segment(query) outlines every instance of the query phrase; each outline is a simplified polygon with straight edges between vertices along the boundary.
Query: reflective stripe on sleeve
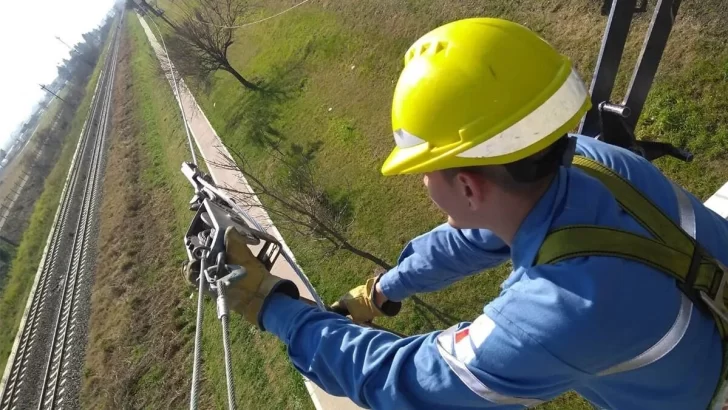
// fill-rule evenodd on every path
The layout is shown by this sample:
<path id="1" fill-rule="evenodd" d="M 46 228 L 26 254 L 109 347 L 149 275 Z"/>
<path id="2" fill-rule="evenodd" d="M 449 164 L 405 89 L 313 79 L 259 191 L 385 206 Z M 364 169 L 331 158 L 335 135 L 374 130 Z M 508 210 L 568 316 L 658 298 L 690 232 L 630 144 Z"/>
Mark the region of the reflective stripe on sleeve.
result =
<path id="1" fill-rule="evenodd" d="M 440 334 L 437 339 L 438 351 L 453 372 L 469 389 L 482 398 L 493 403 L 508 405 L 522 405 L 528 407 L 532 407 L 543 403 L 543 400 L 516 397 L 504 395 L 494 391 L 484 384 L 469 370 L 466 364 L 475 357 L 474 344 L 474 338 L 481 342 L 477 344 L 478 348 L 495 327 L 494 322 L 485 315 L 481 315 L 478 319 L 469 326 L 458 331 L 454 325 Z M 467 358 L 467 362 L 462 360 Z"/>
<path id="2" fill-rule="evenodd" d="M 696 225 L 694 209 L 690 200 L 685 191 L 672 181 L 672 186 L 677 198 L 680 220 L 680 224 L 683 230 L 694 239 L 696 238 Z"/>

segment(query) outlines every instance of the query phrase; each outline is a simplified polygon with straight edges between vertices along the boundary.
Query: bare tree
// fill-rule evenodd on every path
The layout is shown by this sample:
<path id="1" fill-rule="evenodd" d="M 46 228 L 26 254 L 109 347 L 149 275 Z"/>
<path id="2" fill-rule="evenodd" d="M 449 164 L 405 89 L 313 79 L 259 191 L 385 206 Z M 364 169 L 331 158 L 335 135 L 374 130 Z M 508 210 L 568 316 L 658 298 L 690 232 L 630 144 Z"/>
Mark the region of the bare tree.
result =
<path id="1" fill-rule="evenodd" d="M 247 79 L 234 68 L 228 58 L 228 50 L 235 40 L 233 26 L 239 25 L 239 20 L 246 15 L 250 7 L 245 0 L 199 0 L 199 6 L 186 6 L 182 21 L 176 24 L 175 35 L 169 40 L 169 45 L 178 69 L 185 76 L 194 76 L 198 78 L 203 78 L 218 70 L 222 70 L 232 74 L 245 88 L 252 90 L 260 90 L 259 86 Z"/>
<path id="2" fill-rule="evenodd" d="M 214 163 L 213 166 L 241 171 L 250 190 L 246 192 L 226 187 L 221 187 L 230 193 L 240 206 L 260 207 L 285 227 L 303 236 L 315 239 L 329 245 L 331 251 L 345 250 L 370 261 L 387 270 L 392 267 L 389 263 L 351 243 L 346 234 L 352 221 L 350 205 L 345 201 L 337 200 L 328 195 L 317 181 L 311 160 L 318 146 L 303 147 L 293 144 L 287 152 L 276 148 L 268 150 L 271 159 L 265 164 L 282 173 L 274 178 L 275 182 L 267 182 L 260 178 L 264 171 L 254 171 L 241 152 L 235 149 L 229 149 L 235 159 L 228 159 L 221 163 Z"/>

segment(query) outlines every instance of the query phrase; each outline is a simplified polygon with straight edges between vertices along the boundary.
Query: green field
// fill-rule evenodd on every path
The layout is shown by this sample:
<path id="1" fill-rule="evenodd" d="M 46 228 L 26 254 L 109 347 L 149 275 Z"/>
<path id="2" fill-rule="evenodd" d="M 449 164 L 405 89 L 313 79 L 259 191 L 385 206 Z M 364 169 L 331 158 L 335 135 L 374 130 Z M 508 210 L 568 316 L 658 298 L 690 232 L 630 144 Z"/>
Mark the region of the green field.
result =
<path id="1" fill-rule="evenodd" d="M 105 52 L 99 59 L 95 69 L 88 83 L 80 86 L 85 88 L 85 94 L 71 125 L 70 131 L 64 138 L 63 146 L 59 158 L 45 181 L 43 193 L 34 205 L 33 212 L 11 264 L 9 273 L 0 287 L 0 323 L 6 331 L 0 333 L 0 368 L 4 369 L 18 329 L 25 307 L 27 298 L 32 286 L 55 215 L 71 162 L 80 134 L 90 106 L 92 96 L 98 80 L 102 64 L 105 58 Z"/>
<path id="2" fill-rule="evenodd" d="M 228 73 L 218 72 L 205 83 L 193 84 L 197 99 L 226 144 L 243 152 L 264 179 L 279 175 L 270 171 L 268 153 L 250 138 L 273 129 L 284 144 L 323 143 L 313 163 L 326 192 L 351 204 L 354 219 L 347 233 L 354 243 L 394 263 L 402 247 L 415 236 L 445 221 L 432 205 L 418 177 L 382 177 L 378 170 L 393 146 L 389 116 L 391 97 L 406 49 L 419 36 L 442 23 L 464 17 L 497 16 L 519 21 L 535 30 L 572 58 L 587 83 L 593 70 L 606 18 L 599 15 L 600 2 L 590 0 L 524 1 L 361 1 L 313 2 L 272 20 L 239 30 L 232 51 L 232 63 L 246 78 L 258 80 L 269 92 L 262 93 L 245 90 Z M 728 31 L 722 23 L 728 15 L 718 0 L 684 3 L 638 130 L 641 137 L 673 142 L 693 151 L 696 161 L 687 165 L 668 158 L 656 161 L 668 174 L 704 200 L 728 179 L 727 157 L 728 123 L 725 96 L 728 91 Z M 441 329 L 457 321 L 473 319 L 487 302 L 498 294 L 500 284 L 510 270 L 505 267 L 471 277 L 449 288 L 405 302 L 401 315 L 378 323 L 409 334 Z M 330 302 L 373 274 L 374 264 L 342 251 L 332 254 L 317 242 L 279 225 L 294 254 L 324 299 Z M 241 354 L 235 356 L 239 366 L 238 396 L 255 408 L 266 407 L 277 394 L 278 385 L 296 377 L 280 360 L 280 345 L 272 349 L 272 358 L 259 348 L 271 343 L 251 330 L 238 328 L 233 339 Z M 651 14 L 637 14 L 622 68 L 633 66 Z M 275 13 L 291 5 L 291 1 L 263 0 L 250 20 Z M 542 408 L 579 409 L 588 407 L 582 401 L 570 396 Z M 178 2 L 158 1 L 172 21 L 179 15 Z M 210 385 L 220 385 L 222 362 L 209 366 Z M 619 90 L 623 90 L 630 76 L 624 69 L 618 80 Z M 224 404 L 223 388 L 213 394 L 217 405 Z M 277 386 L 255 381 L 270 379 L 272 374 L 277 378 Z M 205 343 L 219 343 L 213 338 Z"/>

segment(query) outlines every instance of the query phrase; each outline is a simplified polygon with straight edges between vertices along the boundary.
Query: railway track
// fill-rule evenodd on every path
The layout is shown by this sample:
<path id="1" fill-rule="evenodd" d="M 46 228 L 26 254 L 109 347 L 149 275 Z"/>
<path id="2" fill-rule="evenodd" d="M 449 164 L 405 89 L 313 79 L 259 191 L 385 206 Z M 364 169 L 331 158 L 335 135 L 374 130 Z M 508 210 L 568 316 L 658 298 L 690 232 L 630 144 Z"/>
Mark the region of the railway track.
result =
<path id="1" fill-rule="evenodd" d="M 118 30 L 114 29 L 105 61 L 69 171 L 56 215 L 36 278 L 35 290 L 31 295 L 0 387 L 0 410 L 29 408 L 48 409 L 77 407 L 77 396 L 84 351 L 88 296 L 98 224 L 97 217 L 98 202 L 105 165 L 106 137 L 111 111 L 114 78 L 119 45 Z"/>

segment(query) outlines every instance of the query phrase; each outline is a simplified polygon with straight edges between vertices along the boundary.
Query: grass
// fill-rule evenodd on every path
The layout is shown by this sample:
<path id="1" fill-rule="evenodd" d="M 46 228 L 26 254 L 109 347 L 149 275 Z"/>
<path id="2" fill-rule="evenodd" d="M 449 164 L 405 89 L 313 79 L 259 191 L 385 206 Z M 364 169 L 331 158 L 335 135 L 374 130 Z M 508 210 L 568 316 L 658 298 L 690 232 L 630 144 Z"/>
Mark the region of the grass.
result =
<path id="1" fill-rule="evenodd" d="M 26 170 L 31 167 L 34 153 L 38 144 L 38 135 L 48 132 L 58 114 L 62 107 L 60 100 L 55 99 L 41 115 L 37 122 L 37 126 L 32 134 L 28 138 L 27 146 L 20 152 L 13 153 L 14 157 L 3 167 L 2 174 L 0 181 L 0 198 L 7 200 L 10 195 L 10 191 L 18 182 Z M 64 88 L 60 93 L 66 95 L 68 88 Z"/>
<path id="2" fill-rule="evenodd" d="M 600 2 L 588 0 L 524 1 L 438 1 L 412 0 L 396 2 L 364 0 L 353 2 L 312 2 L 278 18 L 237 31 L 237 40 L 231 51 L 231 61 L 244 77 L 259 79 L 272 93 L 254 93 L 243 89 L 228 73 L 215 73 L 207 85 L 193 85 L 197 99 L 226 144 L 245 152 L 252 166 L 266 170 L 267 154 L 251 137 L 266 131 L 263 126 L 272 126 L 286 143 L 324 143 L 314 162 L 325 190 L 342 195 L 352 204 L 355 217 L 348 234 L 354 243 L 393 262 L 409 239 L 443 222 L 443 217 L 432 205 L 417 177 L 383 178 L 378 169 L 393 146 L 389 121 L 391 96 L 407 47 L 423 33 L 445 22 L 469 16 L 498 16 L 521 22 L 534 29 L 571 58 L 588 83 L 594 66 L 606 20 L 599 13 Z M 725 96 L 728 91 L 728 33 L 721 23 L 728 16 L 718 0 L 683 4 L 638 130 L 641 137 L 669 141 L 689 147 L 697 160 L 687 165 L 668 158 L 656 161 L 668 174 L 704 200 L 728 179 L 728 163 L 725 156 L 728 132 Z M 471 277 L 445 290 L 420 296 L 420 302 L 409 301 L 399 316 L 379 323 L 408 334 L 439 330 L 458 320 L 469 320 L 479 314 L 484 304 L 499 294 L 499 285 L 510 271 L 508 266 Z M 308 238 L 279 226 L 301 265 L 325 300 L 332 301 L 373 274 L 373 264 L 341 251 L 332 255 Z M 636 15 L 621 67 L 633 67 L 651 13 Z M 542 408 L 578 409 L 589 408 L 586 403 L 570 394 Z M 263 0 L 255 17 L 271 15 L 291 5 L 287 0 Z M 256 408 L 267 407 L 275 387 L 258 384 Z M 249 368 L 241 377 L 260 380 L 272 370 L 265 366 Z M 624 68 L 618 77 L 614 100 L 623 94 L 630 75 Z M 174 19 L 177 6 L 169 1 L 157 2 Z M 251 358 L 248 352 L 240 361 L 260 364 L 265 358 Z M 277 173 L 267 172 L 262 177 L 271 177 Z"/>
<path id="3" fill-rule="evenodd" d="M 40 115 L 30 132 L 28 144 L 25 151 L 33 151 L 34 146 L 37 144 L 36 135 L 50 128 L 57 115 L 62 107 L 63 102 L 56 98 L 54 98 Z M 69 86 L 64 86 L 57 94 L 63 98 L 68 95 Z M 12 162 L 15 163 L 21 161 L 16 152 Z"/>
<path id="4" fill-rule="evenodd" d="M 52 125 L 52 121 L 55 117 L 63 103 L 58 98 L 54 98 L 52 102 L 48 106 L 45 111 L 39 120 L 38 132 L 39 131 L 44 128 L 50 127 Z M 68 86 L 64 86 L 59 92 L 55 92 L 62 98 L 65 98 L 68 94 Z"/>
<path id="5" fill-rule="evenodd" d="M 180 281 L 179 265 L 185 257 L 181 239 L 193 214 L 186 208 L 193 191 L 178 169 L 181 162 L 189 159 L 185 136 L 173 95 L 159 68 L 158 62 L 135 15 L 128 13 L 125 28 L 129 54 L 122 53 L 119 75 L 123 80 L 125 71 L 130 72 L 119 86 L 123 90 L 123 112 L 115 114 L 113 140 L 106 180 L 102 217 L 99 265 L 107 268 L 97 272 L 92 299 L 92 312 L 82 398 L 84 408 L 117 407 L 120 402 L 135 408 L 182 408 L 189 399 L 196 298 L 190 299 L 190 290 Z M 242 408 L 256 408 L 262 399 L 276 408 L 296 409 L 312 407 L 301 378 L 297 377 L 274 339 L 253 329 L 237 318 L 230 321 L 235 360 L 238 404 Z M 207 303 L 205 310 L 203 345 L 203 375 L 201 408 L 223 408 L 226 401 L 219 326 L 213 303 Z M 144 222 L 146 235 L 139 236 L 137 230 L 129 227 Z M 126 168 L 131 161 L 137 166 L 136 174 Z M 258 373 L 263 368 L 269 369 L 268 375 Z M 288 375 L 281 382 L 281 374 Z"/>
<path id="6" fill-rule="evenodd" d="M 37 142 L 35 140 L 37 135 L 43 131 L 50 128 L 58 113 L 62 107 L 63 102 L 56 98 L 52 101 L 41 115 L 37 123 L 37 128 L 34 128 L 35 131 L 29 136 L 30 140 L 26 149 L 28 151 L 33 151 L 33 147 Z M 68 94 L 68 87 L 64 87 L 58 94 L 63 98 Z"/>
<path id="7" fill-rule="evenodd" d="M 74 117 L 70 130 L 65 138 L 59 158 L 45 181 L 43 192 L 34 206 L 28 227 L 24 233 L 17 249 L 8 274 L 1 287 L 0 302 L 0 323 L 6 331 L 0 333 L 0 368 L 4 368 L 15 338 L 25 307 L 26 301 L 34 280 L 53 221 L 75 149 L 90 106 L 92 95 L 97 82 L 105 55 L 101 55 L 93 73 L 85 87 L 85 95 Z"/>
<path id="8" fill-rule="evenodd" d="M 6 220 L 2 228 L 2 235 L 15 243 L 20 241 L 30 219 L 35 203 L 43 192 L 45 180 L 58 159 L 75 114 L 85 92 L 86 80 L 82 84 L 74 83 L 59 92 L 69 104 L 54 100 L 35 122 L 37 126 L 27 134 L 29 140 L 13 154 L 12 160 L 2 170 L 2 177 L 0 181 L 0 198 L 4 198 L 5 205 L 9 205 L 10 199 L 15 198 L 9 212 L 12 217 Z M 21 193 L 16 197 L 13 191 L 17 191 L 22 179 L 26 177 Z M 7 271 L 7 267 L 0 269 L 0 283 L 5 278 Z"/>

